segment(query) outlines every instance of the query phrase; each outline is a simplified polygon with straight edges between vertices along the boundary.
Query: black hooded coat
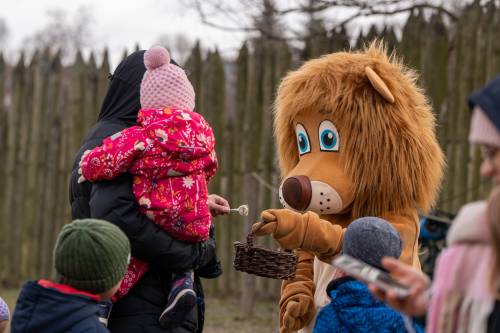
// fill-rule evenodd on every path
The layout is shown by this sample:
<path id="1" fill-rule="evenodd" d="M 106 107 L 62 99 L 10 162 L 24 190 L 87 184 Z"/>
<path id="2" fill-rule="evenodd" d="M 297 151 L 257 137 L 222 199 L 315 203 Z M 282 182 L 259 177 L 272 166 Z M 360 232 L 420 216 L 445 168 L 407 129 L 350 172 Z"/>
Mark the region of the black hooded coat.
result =
<path id="1" fill-rule="evenodd" d="M 144 51 L 137 51 L 120 63 L 112 76 L 96 125 L 90 130 L 74 160 L 70 182 L 70 200 L 73 219 L 92 218 L 102 219 L 115 224 L 123 230 L 131 242 L 131 251 L 133 256 L 150 264 L 150 269 L 124 298 L 117 301 L 113 306 L 109 323 L 109 328 L 112 333 L 142 332 L 147 333 L 173 333 L 202 332 L 204 316 L 203 292 L 199 277 L 215 278 L 221 274 L 220 264 L 215 255 L 215 240 L 211 239 L 202 243 L 185 243 L 170 236 L 153 222 L 139 212 L 132 190 L 132 175 L 124 174 L 110 181 L 103 181 L 94 183 L 86 182 L 78 184 L 78 164 L 84 151 L 91 149 L 101 144 L 103 139 L 135 124 L 140 105 L 139 93 L 140 85 L 145 69 L 143 62 Z M 164 310 L 171 284 L 171 272 L 180 272 L 195 269 L 195 289 L 199 298 L 197 307 L 188 316 L 186 320 L 180 327 L 173 329 L 162 329 L 158 323 L 159 314 Z"/>

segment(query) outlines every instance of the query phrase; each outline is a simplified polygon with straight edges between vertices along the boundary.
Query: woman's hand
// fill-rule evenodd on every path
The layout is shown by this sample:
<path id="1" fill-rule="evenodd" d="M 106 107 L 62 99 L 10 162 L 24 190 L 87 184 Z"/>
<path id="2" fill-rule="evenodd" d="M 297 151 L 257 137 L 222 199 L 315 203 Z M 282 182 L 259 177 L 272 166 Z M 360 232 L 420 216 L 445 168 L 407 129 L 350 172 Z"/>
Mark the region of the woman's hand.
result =
<path id="1" fill-rule="evenodd" d="M 86 150 L 82 155 L 81 160 L 80 158 L 78 172 L 79 177 L 77 181 L 79 184 L 85 182 L 86 180 L 84 176 L 83 177 L 82 168 L 83 162 L 85 158 L 91 151 L 92 150 Z"/>
<path id="2" fill-rule="evenodd" d="M 222 197 L 215 194 L 210 194 L 208 197 L 208 204 L 210 212 L 213 217 L 215 217 L 219 215 L 225 215 L 229 213 L 230 206 L 227 200 Z"/>
<path id="3" fill-rule="evenodd" d="M 423 273 L 406 264 L 403 263 L 396 259 L 387 257 L 382 260 L 382 264 L 389 272 L 394 279 L 401 283 L 410 287 L 410 295 L 405 298 L 400 298 L 395 292 L 391 291 L 385 292 L 372 283 L 368 286 L 373 295 L 393 308 L 410 316 L 421 316 L 426 314 L 429 301 L 429 292 L 431 284 L 429 277 Z"/>

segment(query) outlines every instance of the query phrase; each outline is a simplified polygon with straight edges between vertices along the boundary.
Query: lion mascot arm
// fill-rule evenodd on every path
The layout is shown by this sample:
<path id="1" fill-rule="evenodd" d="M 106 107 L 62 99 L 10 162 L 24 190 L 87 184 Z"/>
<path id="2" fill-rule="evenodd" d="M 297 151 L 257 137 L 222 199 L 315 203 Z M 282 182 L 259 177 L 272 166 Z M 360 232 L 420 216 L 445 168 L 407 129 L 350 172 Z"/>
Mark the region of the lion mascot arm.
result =
<path id="1" fill-rule="evenodd" d="M 297 252 L 299 257 L 295 277 L 292 281 L 283 281 L 280 303 L 280 332 L 284 333 L 298 330 L 306 326 L 314 317 L 316 311 L 314 301 L 315 286 L 313 280 L 313 264 L 314 256 L 321 258 L 330 258 L 338 252 L 340 248 L 343 231 L 341 227 L 320 219 L 315 212 L 307 212 L 302 214 L 286 209 L 273 209 L 262 212 L 263 223 L 254 225 L 253 229 L 256 235 L 274 234 L 273 236 L 284 249 L 302 249 Z"/>
<path id="2" fill-rule="evenodd" d="M 342 244 L 342 237 L 344 231 L 341 226 L 333 224 L 325 220 L 320 219 L 319 215 L 310 211 L 302 214 L 288 209 L 269 209 L 261 213 L 262 222 L 255 224 L 252 228 L 256 236 L 271 234 L 275 240 L 279 243 L 282 248 L 290 250 L 295 249 L 299 249 L 310 252 L 320 259 L 327 262 L 340 251 Z"/>
<path id="3" fill-rule="evenodd" d="M 302 214 L 286 209 L 272 209 L 262 212 L 262 218 L 263 222 L 257 223 L 252 227 L 256 235 L 264 235 L 271 234 L 283 249 L 299 249 L 313 253 L 319 259 L 330 264 L 332 257 L 340 252 L 342 245 L 342 241 L 344 229 L 340 226 L 319 218 L 317 214 L 313 212 L 307 212 Z M 418 259 L 418 238 L 419 230 L 416 211 L 413 213 L 409 212 L 404 214 L 383 214 L 381 217 L 385 219 L 397 229 L 403 242 L 403 249 L 400 257 L 401 261 L 409 264 L 419 269 L 420 267 Z"/>
<path id="4" fill-rule="evenodd" d="M 313 265 L 314 255 L 309 252 L 300 250 L 297 251 L 298 261 L 295 278 L 293 280 L 283 281 L 281 291 L 281 298 L 279 303 L 280 309 L 280 332 L 284 333 L 296 331 L 306 326 L 314 317 L 315 313 L 314 298 L 315 286 L 313 280 Z"/>

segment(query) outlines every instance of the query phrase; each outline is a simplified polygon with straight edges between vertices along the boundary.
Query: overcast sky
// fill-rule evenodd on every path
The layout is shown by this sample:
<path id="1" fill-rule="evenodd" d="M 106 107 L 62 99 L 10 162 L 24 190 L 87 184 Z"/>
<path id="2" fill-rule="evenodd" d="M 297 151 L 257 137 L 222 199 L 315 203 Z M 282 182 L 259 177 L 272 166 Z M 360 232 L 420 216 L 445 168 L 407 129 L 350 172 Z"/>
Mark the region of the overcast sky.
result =
<path id="1" fill-rule="evenodd" d="M 205 26 L 200 21 L 197 13 L 192 10 L 188 10 L 177 0 L 48 0 L 0 0 L 0 18 L 5 18 L 9 31 L 7 50 L 11 53 L 19 51 L 25 38 L 43 27 L 48 22 L 47 11 L 53 9 L 62 9 L 66 11 L 69 17 L 73 17 L 79 8 L 86 7 L 90 9 L 93 19 L 92 30 L 96 42 L 95 49 L 101 49 L 107 46 L 115 58 L 120 56 L 125 48 L 132 49 L 138 42 L 143 49 L 152 45 L 161 34 L 169 34 L 184 33 L 192 40 L 200 39 L 205 47 L 214 48 L 217 44 L 223 54 L 232 54 L 240 46 L 245 36 L 241 33 L 229 33 Z"/>
<path id="2" fill-rule="evenodd" d="M 182 0 L 47 0 L 0 0 L 0 18 L 5 19 L 9 30 L 6 50 L 7 56 L 14 58 L 23 47 L 23 41 L 48 23 L 48 10 L 60 9 L 66 11 L 69 18 L 74 17 L 81 7 L 88 8 L 93 19 L 92 26 L 92 31 L 94 43 L 92 49 L 101 50 L 107 47 L 111 54 L 111 62 L 115 67 L 125 48 L 132 50 L 137 42 L 143 48 L 148 48 L 155 43 L 160 35 L 168 34 L 173 36 L 179 33 L 184 33 L 191 41 L 201 40 L 203 47 L 213 49 L 217 46 L 220 52 L 226 57 L 234 57 L 246 36 L 242 33 L 222 31 L 202 24 L 197 13 L 192 9 L 188 9 L 182 4 Z M 378 18 L 371 18 L 356 21 L 357 25 L 366 26 Z M 348 12 L 336 10 L 329 18 L 337 18 L 350 14 Z M 301 24 L 300 18 L 292 18 L 293 22 L 287 22 L 288 25 Z M 378 19 L 379 24 L 383 19 Z M 402 22 L 401 17 L 397 21 Z"/>

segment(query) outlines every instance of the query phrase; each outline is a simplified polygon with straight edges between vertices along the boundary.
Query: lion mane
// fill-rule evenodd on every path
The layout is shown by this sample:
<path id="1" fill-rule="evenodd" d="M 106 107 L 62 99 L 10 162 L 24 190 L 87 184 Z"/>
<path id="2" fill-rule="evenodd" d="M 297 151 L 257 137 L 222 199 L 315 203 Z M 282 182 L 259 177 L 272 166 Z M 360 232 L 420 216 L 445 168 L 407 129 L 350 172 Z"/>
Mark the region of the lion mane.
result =
<path id="1" fill-rule="evenodd" d="M 413 206 L 427 212 L 435 202 L 443 173 L 444 157 L 435 135 L 435 119 L 428 101 L 423 92 L 417 85 L 417 74 L 406 66 L 393 54 L 388 56 L 383 43 L 376 41 L 361 51 L 354 53 L 339 52 L 306 62 L 299 69 L 289 72 L 279 85 L 274 111 L 274 128 L 282 177 L 286 176 L 299 161 L 295 132 L 294 117 L 299 114 L 321 113 L 333 120 L 339 132 L 342 144 L 344 173 L 350 178 L 354 186 L 353 218 L 369 215 L 380 215 L 387 212 L 401 212 Z M 388 102 L 374 88 L 364 72 L 366 67 L 372 68 L 385 83 L 394 98 L 393 103 Z"/>

